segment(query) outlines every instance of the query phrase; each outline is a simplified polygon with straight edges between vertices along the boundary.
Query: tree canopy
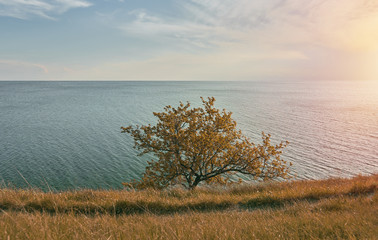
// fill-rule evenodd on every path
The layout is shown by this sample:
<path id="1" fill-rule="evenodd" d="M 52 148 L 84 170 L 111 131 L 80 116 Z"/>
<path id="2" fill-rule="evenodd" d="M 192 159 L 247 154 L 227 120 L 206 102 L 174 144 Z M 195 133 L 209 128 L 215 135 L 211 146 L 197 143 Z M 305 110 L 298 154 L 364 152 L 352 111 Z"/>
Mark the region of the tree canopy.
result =
<path id="1" fill-rule="evenodd" d="M 153 153 L 157 158 L 149 161 L 142 179 L 123 183 L 126 186 L 137 189 L 152 188 L 161 189 L 174 185 L 180 184 L 189 189 L 194 189 L 200 182 L 226 184 L 241 182 L 240 175 L 235 174 L 245 174 L 257 179 L 266 180 L 280 177 L 285 178 L 289 170 L 287 162 L 281 158 L 282 150 L 289 142 L 282 142 L 277 145 L 272 145 L 269 134 L 262 133 L 262 144 L 254 144 L 250 139 L 243 135 L 241 131 L 236 129 L 236 122 L 231 117 L 232 113 L 225 110 L 220 110 L 214 107 L 215 98 L 202 99 L 203 107 L 191 108 L 189 101 L 185 104 L 181 102 L 177 108 L 166 106 L 163 112 L 153 112 L 154 116 L 158 118 L 157 125 L 149 125 L 121 127 L 122 132 L 130 134 L 133 138 L 135 143 L 134 147 L 142 152 L 138 155 Z"/>

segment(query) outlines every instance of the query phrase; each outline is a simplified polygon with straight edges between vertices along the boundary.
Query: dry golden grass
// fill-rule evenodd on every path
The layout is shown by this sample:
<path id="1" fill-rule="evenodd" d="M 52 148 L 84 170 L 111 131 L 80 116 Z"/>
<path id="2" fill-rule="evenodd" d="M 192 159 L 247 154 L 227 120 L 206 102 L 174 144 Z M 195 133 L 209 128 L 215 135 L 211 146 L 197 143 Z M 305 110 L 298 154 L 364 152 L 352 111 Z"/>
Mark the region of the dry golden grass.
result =
<path id="1" fill-rule="evenodd" d="M 333 179 L 321 181 L 301 181 L 250 186 L 242 186 L 224 190 L 199 189 L 195 191 L 178 190 L 129 192 L 125 191 L 98 191 L 86 190 L 70 192 L 49 193 L 33 190 L 0 189 L 0 239 L 201 239 L 378 239 L 378 209 L 376 191 L 378 187 L 378 174 L 368 177 L 359 176 L 353 179 Z"/>

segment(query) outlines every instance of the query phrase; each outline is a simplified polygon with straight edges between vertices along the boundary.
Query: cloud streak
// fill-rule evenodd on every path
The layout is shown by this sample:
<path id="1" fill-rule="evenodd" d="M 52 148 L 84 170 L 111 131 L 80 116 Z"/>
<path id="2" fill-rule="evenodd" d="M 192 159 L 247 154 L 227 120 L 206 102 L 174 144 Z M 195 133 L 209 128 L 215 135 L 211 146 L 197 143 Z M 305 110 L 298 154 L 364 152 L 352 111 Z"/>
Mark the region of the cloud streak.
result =
<path id="1" fill-rule="evenodd" d="M 38 69 L 44 73 L 49 73 L 48 69 L 45 65 L 33 63 L 28 62 L 24 62 L 11 60 L 1 60 L 0 58 L 0 65 L 11 66 L 19 68 L 19 70 L 24 70 L 21 68 L 34 68 Z"/>
<path id="2" fill-rule="evenodd" d="M 61 70 L 64 66 L 49 65 L 49 73 L 40 65 L 7 62 L 8 66 L 15 65 L 33 70 L 42 78 L 49 76 L 56 78 L 80 79 L 149 80 L 225 80 L 280 79 L 352 79 L 363 75 L 371 79 L 378 76 L 376 65 L 378 54 L 378 1 L 372 0 L 274 0 L 177 0 L 165 1 L 157 5 L 143 1 L 127 2 L 123 4 L 114 0 L 96 4 L 94 13 L 85 15 L 87 21 L 83 21 L 81 26 L 90 22 L 90 38 L 75 38 L 81 41 L 86 41 L 92 50 L 107 53 L 94 58 L 80 47 L 77 54 L 85 60 L 77 65 L 72 65 L 74 61 L 67 61 L 62 64 L 71 69 Z M 91 6 L 90 0 L 0 0 L 0 15 L 9 16 L 25 19 L 35 17 L 52 18 L 71 9 Z M 107 37 L 97 36 L 97 32 Z M 108 51 L 112 56 L 107 58 Z M 98 39 L 103 41 L 92 41 Z"/>
<path id="3" fill-rule="evenodd" d="M 53 16 L 57 15 L 62 14 L 67 11 L 74 8 L 79 8 L 88 7 L 92 5 L 91 3 L 84 0 L 50 0 L 52 1 L 44 0 L 0 0 L 0 16 L 12 17 L 22 19 L 28 19 L 36 16 L 48 19 L 54 19 Z"/>
<path id="4" fill-rule="evenodd" d="M 215 70 L 212 63 L 219 62 L 219 71 L 226 71 L 227 65 L 216 60 L 220 57 L 228 60 L 223 62 L 232 63 L 238 62 L 239 66 L 257 65 L 261 66 L 262 61 L 267 65 L 260 68 L 267 69 L 271 66 L 271 71 L 281 68 L 286 70 L 276 72 L 285 72 L 293 77 L 310 78 L 314 71 L 321 72 L 321 78 L 343 78 L 353 75 L 344 67 L 356 65 L 356 73 L 359 68 L 357 59 L 363 59 L 373 51 L 378 49 L 378 22 L 378 2 L 374 0 L 346 0 L 341 3 L 339 0 L 273 0 L 269 1 L 231 0 L 176 0 L 176 5 L 180 14 L 169 16 L 163 16 L 143 10 L 133 12 L 135 20 L 126 22 L 120 27 L 127 35 L 153 39 L 163 39 L 170 46 L 180 46 L 163 55 L 151 57 L 145 64 L 151 69 L 151 61 L 163 66 L 165 64 L 175 66 L 174 62 L 183 63 L 187 66 L 195 66 Z M 242 74 L 243 69 L 238 67 L 234 74 L 246 79 L 248 75 L 255 76 L 252 72 Z M 187 49 L 188 45 L 192 47 L 193 58 L 189 56 L 183 51 L 180 58 L 180 49 Z M 176 61 L 171 61 L 168 56 L 175 56 Z M 197 48 L 203 48 L 198 53 Z M 265 70 L 260 73 L 266 74 Z M 222 74 L 212 74 L 217 76 Z"/>
<path id="5" fill-rule="evenodd" d="M 330 47 L 353 48 L 357 45 L 376 45 L 374 41 L 378 39 L 378 34 L 371 34 L 373 25 L 378 23 L 378 2 L 374 0 L 346 0 L 341 3 L 337 0 L 311 0 L 307 1 L 297 0 L 282 0 L 260 1 L 241 0 L 237 1 L 232 0 L 193 0 L 187 1 L 177 0 L 177 5 L 182 14 L 178 17 L 170 16 L 158 16 L 143 10 L 133 11 L 135 19 L 120 26 L 120 28 L 131 35 L 162 37 L 180 41 L 188 40 L 194 43 L 201 42 L 203 46 L 212 45 L 222 42 L 255 42 L 270 43 L 278 45 L 293 44 L 307 44 L 326 45 Z M 358 39 L 354 35 L 360 36 L 369 34 L 373 36 L 365 36 L 373 40 L 368 42 Z M 353 38 L 348 40 L 346 35 Z"/>
<path id="6" fill-rule="evenodd" d="M 50 72 L 48 67 L 42 64 L 30 62 L 12 60 L 0 59 L 0 80 L 33 80 L 46 79 Z"/>

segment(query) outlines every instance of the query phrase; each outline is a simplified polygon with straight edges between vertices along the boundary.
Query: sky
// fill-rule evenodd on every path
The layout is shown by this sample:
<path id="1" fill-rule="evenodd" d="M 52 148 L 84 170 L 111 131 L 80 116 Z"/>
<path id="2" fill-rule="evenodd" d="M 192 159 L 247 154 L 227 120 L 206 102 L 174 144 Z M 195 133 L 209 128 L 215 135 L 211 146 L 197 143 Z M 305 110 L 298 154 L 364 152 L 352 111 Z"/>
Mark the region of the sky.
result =
<path id="1" fill-rule="evenodd" d="M 378 81 L 378 0 L 158 0 L 0 0 L 0 80 L 230 80 L 256 81 L 275 80 L 312 80 L 316 81 L 343 80 L 361 81 L 366 80 Z"/>

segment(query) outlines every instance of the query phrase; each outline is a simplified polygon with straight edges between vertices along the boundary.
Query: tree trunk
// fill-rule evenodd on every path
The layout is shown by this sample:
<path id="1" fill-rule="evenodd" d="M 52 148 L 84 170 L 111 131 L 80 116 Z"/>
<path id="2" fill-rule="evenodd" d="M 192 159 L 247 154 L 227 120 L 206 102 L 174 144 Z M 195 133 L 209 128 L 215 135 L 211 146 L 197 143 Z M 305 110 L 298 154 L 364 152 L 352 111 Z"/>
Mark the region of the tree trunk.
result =
<path id="1" fill-rule="evenodd" d="M 196 187 L 200 182 L 201 181 L 199 176 L 197 176 L 192 184 L 189 185 L 189 188 L 190 190 L 194 190 Z"/>

